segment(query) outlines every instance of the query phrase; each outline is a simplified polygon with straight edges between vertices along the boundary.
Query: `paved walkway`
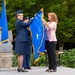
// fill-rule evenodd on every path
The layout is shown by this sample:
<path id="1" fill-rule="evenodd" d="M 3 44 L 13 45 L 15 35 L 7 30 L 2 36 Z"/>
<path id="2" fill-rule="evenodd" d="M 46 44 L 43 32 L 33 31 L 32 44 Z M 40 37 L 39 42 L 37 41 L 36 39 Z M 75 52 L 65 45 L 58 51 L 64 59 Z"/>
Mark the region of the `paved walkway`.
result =
<path id="1" fill-rule="evenodd" d="M 57 72 L 49 73 L 44 71 L 48 68 L 46 67 L 32 67 L 32 70 L 28 70 L 28 72 L 23 72 L 25 73 L 21 72 L 19 74 L 16 70 L 16 68 L 10 69 L 0 69 L 0 75 L 75 75 L 75 69 L 72 68 L 62 67 L 61 66 L 57 68 Z"/>

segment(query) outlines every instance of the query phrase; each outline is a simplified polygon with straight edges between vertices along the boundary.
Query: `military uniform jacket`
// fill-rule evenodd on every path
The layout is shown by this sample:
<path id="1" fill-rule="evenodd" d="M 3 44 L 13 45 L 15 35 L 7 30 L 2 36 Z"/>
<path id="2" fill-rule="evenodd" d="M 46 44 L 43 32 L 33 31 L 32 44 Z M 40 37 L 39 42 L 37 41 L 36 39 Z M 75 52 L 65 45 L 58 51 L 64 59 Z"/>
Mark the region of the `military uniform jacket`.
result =
<path id="1" fill-rule="evenodd" d="M 29 42 L 30 41 L 29 30 L 27 28 L 30 24 L 32 21 L 32 19 L 31 19 L 26 23 L 22 20 L 17 19 L 15 25 L 17 34 L 16 37 L 16 42 L 24 41 L 25 42 Z"/>

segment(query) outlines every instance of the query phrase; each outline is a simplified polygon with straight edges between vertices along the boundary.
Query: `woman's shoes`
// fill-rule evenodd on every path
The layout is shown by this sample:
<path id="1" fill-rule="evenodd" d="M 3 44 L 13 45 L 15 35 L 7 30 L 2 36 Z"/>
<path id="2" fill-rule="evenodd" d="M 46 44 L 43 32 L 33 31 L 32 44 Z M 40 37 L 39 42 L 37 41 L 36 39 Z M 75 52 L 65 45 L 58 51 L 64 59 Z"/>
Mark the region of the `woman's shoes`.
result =
<path id="1" fill-rule="evenodd" d="M 28 68 L 24 67 L 24 69 L 31 69 L 31 67 L 26 67 Z"/>
<path id="2" fill-rule="evenodd" d="M 23 69 L 19 69 L 18 67 L 17 71 L 20 72 L 29 72 Z"/>
<path id="3" fill-rule="evenodd" d="M 31 67 L 27 67 L 27 69 L 31 69 Z"/>
<path id="4" fill-rule="evenodd" d="M 50 70 L 48 69 L 44 71 L 48 72 Z"/>
<path id="5" fill-rule="evenodd" d="M 44 70 L 47 72 L 56 72 L 56 69 L 46 69 L 48 70 Z"/>

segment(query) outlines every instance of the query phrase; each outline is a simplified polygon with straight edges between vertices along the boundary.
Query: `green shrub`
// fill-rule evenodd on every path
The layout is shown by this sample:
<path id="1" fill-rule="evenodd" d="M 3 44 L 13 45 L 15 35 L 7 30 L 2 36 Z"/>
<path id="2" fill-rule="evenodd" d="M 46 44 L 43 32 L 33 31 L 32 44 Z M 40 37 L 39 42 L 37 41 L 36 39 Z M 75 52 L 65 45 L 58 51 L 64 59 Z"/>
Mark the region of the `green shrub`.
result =
<path id="1" fill-rule="evenodd" d="M 71 49 L 67 50 L 64 50 L 64 52 L 61 56 L 61 65 L 63 66 L 72 67 L 70 68 L 75 68 L 75 49 Z"/>
<path id="2" fill-rule="evenodd" d="M 31 66 L 45 66 L 46 64 L 46 55 L 44 54 L 41 56 L 39 56 L 39 60 L 35 63 L 34 64 L 35 59 L 34 58 L 34 54 L 32 54 L 31 61 Z"/>
<path id="3" fill-rule="evenodd" d="M 17 55 L 14 55 L 13 59 L 12 57 L 13 62 L 12 66 L 15 67 L 17 67 L 18 66 Z"/>
<path id="4" fill-rule="evenodd" d="M 68 50 L 63 50 L 63 52 L 65 53 L 61 54 L 60 63 L 61 66 L 72 67 L 70 68 L 75 68 L 75 49 L 70 49 Z M 34 60 L 34 54 L 32 52 L 31 59 L 31 66 L 44 66 L 48 65 L 48 59 L 47 59 L 45 54 L 39 57 L 39 62 L 38 60 L 35 64 L 34 62 L 35 58 Z M 13 60 L 13 65 L 15 68 L 18 64 L 17 59 L 17 55 L 14 55 Z M 58 56 L 57 58 L 57 64 L 58 62 Z"/>

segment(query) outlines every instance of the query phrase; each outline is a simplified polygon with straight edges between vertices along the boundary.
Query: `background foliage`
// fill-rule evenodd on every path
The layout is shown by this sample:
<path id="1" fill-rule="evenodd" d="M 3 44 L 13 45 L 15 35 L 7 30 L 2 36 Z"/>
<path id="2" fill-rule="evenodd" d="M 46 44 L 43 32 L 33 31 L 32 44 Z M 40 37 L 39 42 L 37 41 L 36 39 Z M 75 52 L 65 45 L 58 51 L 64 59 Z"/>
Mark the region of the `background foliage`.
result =
<path id="1" fill-rule="evenodd" d="M 15 19 L 16 21 L 15 14 L 16 10 L 21 9 L 24 11 L 24 16 L 29 16 L 30 18 L 34 16 L 34 14 L 35 14 L 42 8 L 44 8 L 44 16 L 46 17 L 44 17 L 47 21 L 47 16 L 48 12 L 55 12 L 57 14 L 59 22 L 58 25 L 57 31 L 57 35 L 59 46 L 64 46 L 64 43 L 70 41 L 68 42 L 75 43 L 75 34 L 74 36 L 75 32 L 75 20 L 74 22 L 75 18 L 74 16 L 75 12 L 75 0 L 46 0 L 48 1 L 44 0 L 6 0 L 6 7 L 7 11 L 8 23 L 9 29 L 13 30 L 13 36 L 15 37 L 16 34 L 15 29 Z M 2 0 L 0 0 L 0 12 L 1 10 L 2 4 Z"/>
<path id="2" fill-rule="evenodd" d="M 55 12 L 57 14 L 58 18 L 58 22 L 57 33 L 57 37 L 59 46 L 64 46 L 64 43 L 67 42 L 75 43 L 75 15 L 74 17 L 75 13 L 75 0 L 6 0 L 6 5 L 7 15 L 9 30 L 12 30 L 13 32 L 13 37 L 15 38 L 16 33 L 15 28 L 15 22 L 16 18 L 15 17 L 15 13 L 18 9 L 22 9 L 24 12 L 24 16 L 29 16 L 30 18 L 34 16 L 34 14 L 35 14 L 42 8 L 44 8 L 44 17 L 47 21 L 47 14 L 50 12 Z M 75 69 L 75 49 L 70 49 L 72 50 L 64 50 L 64 54 L 61 55 L 61 65 L 70 67 L 74 67 Z M 46 59 L 45 55 L 44 55 L 40 57 L 40 61 L 35 64 L 33 63 L 34 59 L 34 54 L 32 54 L 31 66 L 32 65 L 36 65 L 34 66 L 39 65 L 46 65 L 45 62 L 46 64 Z M 2 4 L 2 0 L 0 0 L 0 12 L 1 14 Z M 15 62 L 17 57 L 17 56 L 15 55 L 13 59 Z M 16 66 L 17 65 L 17 61 L 16 63 L 12 62 L 14 63 L 13 66 Z"/>
<path id="3" fill-rule="evenodd" d="M 61 54 L 60 59 L 60 66 L 64 66 L 68 67 L 75 68 L 75 49 L 70 49 L 68 50 L 64 50 L 64 52 L 65 53 Z M 39 62 L 38 60 L 35 64 L 34 61 L 34 54 L 32 54 L 31 57 L 31 66 L 48 66 L 48 59 L 45 54 L 39 57 Z M 14 55 L 13 60 L 13 66 L 17 66 L 18 64 L 17 59 L 17 55 Z M 59 59 L 57 54 L 57 65 L 59 65 Z"/>

